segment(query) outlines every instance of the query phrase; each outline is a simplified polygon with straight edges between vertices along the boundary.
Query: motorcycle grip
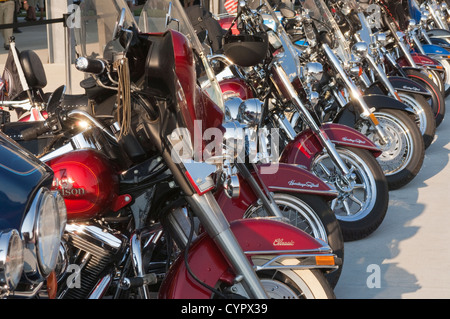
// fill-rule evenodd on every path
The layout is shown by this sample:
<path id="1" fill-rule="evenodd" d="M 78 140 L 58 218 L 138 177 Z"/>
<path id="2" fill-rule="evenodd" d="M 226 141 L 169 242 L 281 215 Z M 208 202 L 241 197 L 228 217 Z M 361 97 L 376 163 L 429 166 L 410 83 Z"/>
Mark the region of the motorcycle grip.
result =
<path id="1" fill-rule="evenodd" d="M 39 136 L 49 131 L 49 128 L 46 121 L 42 121 L 40 122 L 36 122 L 38 123 L 37 125 L 30 128 L 26 129 L 22 132 L 22 136 L 23 140 L 27 141 L 35 139 Z"/>
<path id="2" fill-rule="evenodd" d="M 102 60 L 98 59 L 89 58 L 83 57 L 81 57 L 76 60 L 75 65 L 77 70 L 88 73 L 99 74 L 103 73 L 105 69 L 105 64 Z"/>

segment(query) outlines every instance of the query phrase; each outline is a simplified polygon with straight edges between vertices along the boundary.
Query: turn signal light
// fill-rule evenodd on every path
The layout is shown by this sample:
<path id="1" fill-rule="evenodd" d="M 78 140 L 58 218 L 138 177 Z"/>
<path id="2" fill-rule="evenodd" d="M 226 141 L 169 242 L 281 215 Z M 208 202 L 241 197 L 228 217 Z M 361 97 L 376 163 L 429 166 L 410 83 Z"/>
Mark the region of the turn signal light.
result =
<path id="1" fill-rule="evenodd" d="M 56 299 L 57 287 L 57 280 L 56 276 L 55 271 L 52 271 L 48 277 L 47 280 L 47 291 L 49 299 Z"/>
<path id="2" fill-rule="evenodd" d="M 379 121 L 378 120 L 372 112 L 369 116 L 371 119 L 374 125 L 379 125 Z"/>
<path id="3" fill-rule="evenodd" d="M 317 265 L 326 266 L 330 266 L 335 265 L 335 263 L 334 256 L 316 256 L 315 259 L 316 259 L 316 263 Z"/>

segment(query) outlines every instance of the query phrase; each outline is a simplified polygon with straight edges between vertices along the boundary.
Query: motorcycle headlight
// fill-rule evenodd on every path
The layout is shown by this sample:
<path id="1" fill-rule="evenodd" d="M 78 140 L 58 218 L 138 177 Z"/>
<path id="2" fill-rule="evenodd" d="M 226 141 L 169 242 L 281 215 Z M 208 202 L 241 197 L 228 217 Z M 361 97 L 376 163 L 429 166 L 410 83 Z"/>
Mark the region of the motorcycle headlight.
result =
<path id="1" fill-rule="evenodd" d="M 22 274 L 24 257 L 23 256 L 23 243 L 17 230 L 13 229 L 5 232 L 0 232 L 0 285 L 5 286 L 9 289 L 13 290 L 19 282 Z"/>
<path id="2" fill-rule="evenodd" d="M 320 81 L 323 75 L 323 66 L 321 63 L 315 62 L 308 62 L 305 66 L 305 74 L 308 78 L 309 79 L 315 82 Z"/>
<path id="3" fill-rule="evenodd" d="M 430 13 L 428 10 L 422 10 L 421 13 L 421 18 L 422 22 L 426 22 L 429 19 Z"/>
<path id="4" fill-rule="evenodd" d="M 48 276 L 55 268 L 60 245 L 62 224 L 60 221 L 60 214 L 57 207 L 62 205 L 61 201 L 50 191 L 43 186 L 37 193 L 24 220 L 21 231 L 25 246 L 24 263 L 24 272 L 27 278 L 32 282 L 40 282 Z"/>
<path id="5" fill-rule="evenodd" d="M 376 35 L 376 40 L 381 46 L 385 46 L 387 42 L 387 37 L 385 33 L 384 33 L 381 32 Z"/>
<path id="6" fill-rule="evenodd" d="M 56 201 L 51 192 L 47 191 L 43 193 L 43 195 L 40 207 L 39 205 L 38 217 L 36 225 L 38 259 L 43 273 L 47 276 L 56 266 L 57 255 L 59 250 L 60 238 L 61 235 L 58 209 Z"/>
<path id="7" fill-rule="evenodd" d="M 354 55 L 360 58 L 362 58 L 366 56 L 368 52 L 369 48 L 366 42 L 358 42 L 354 44 L 351 50 Z"/>
<path id="8" fill-rule="evenodd" d="M 261 118 L 262 116 L 264 103 L 258 99 L 254 98 L 251 99 L 243 100 L 239 107 L 239 109 L 240 119 L 246 124 L 252 126 L 260 124 Z"/>
<path id="9" fill-rule="evenodd" d="M 53 195 L 55 198 L 59 216 L 60 224 L 60 229 L 61 237 L 64 233 L 65 227 L 67 223 L 67 210 L 65 202 L 63 196 L 57 191 L 52 191 Z"/>

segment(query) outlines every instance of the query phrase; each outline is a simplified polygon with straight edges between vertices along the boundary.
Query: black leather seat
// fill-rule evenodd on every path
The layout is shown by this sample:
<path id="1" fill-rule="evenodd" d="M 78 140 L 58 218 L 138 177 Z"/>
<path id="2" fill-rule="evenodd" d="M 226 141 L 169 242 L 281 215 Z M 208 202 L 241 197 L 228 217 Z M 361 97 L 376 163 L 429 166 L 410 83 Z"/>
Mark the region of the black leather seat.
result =
<path id="1" fill-rule="evenodd" d="M 86 94 L 81 94 L 79 95 L 65 95 L 61 103 L 61 108 L 64 110 L 68 111 L 77 109 L 78 110 L 84 111 L 92 115 L 92 111 L 90 106 L 89 105 L 89 100 Z"/>

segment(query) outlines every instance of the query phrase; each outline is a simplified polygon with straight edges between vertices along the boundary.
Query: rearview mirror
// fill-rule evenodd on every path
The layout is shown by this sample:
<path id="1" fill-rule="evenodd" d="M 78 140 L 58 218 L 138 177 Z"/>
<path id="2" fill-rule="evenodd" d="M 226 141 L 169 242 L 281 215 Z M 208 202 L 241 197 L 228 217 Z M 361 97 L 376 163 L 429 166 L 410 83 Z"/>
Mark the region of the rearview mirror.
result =
<path id="1" fill-rule="evenodd" d="M 123 30 L 125 22 L 126 12 L 125 8 L 122 8 L 121 12 L 117 20 L 113 31 L 113 35 L 112 39 L 113 41 L 118 39 Z"/>

